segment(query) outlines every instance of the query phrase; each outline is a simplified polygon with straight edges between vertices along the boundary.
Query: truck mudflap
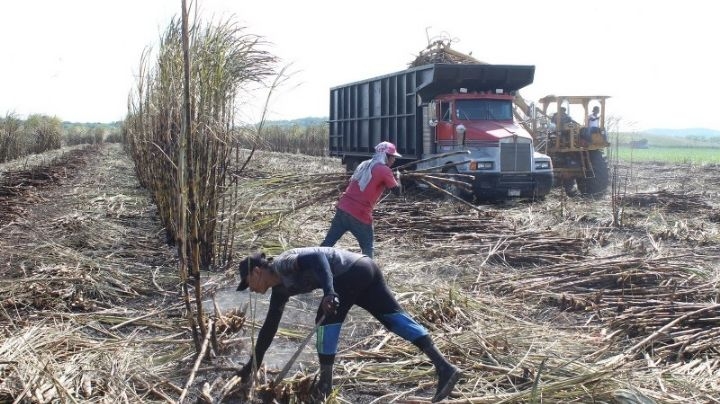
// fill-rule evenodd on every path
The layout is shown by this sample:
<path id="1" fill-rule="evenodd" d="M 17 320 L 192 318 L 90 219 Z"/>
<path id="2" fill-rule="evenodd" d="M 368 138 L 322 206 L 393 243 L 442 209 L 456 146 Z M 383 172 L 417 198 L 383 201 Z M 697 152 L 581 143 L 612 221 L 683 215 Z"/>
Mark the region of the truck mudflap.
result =
<path id="1" fill-rule="evenodd" d="M 473 192 L 478 199 L 538 198 L 546 196 L 551 190 L 553 186 L 553 175 L 551 171 L 546 173 L 520 174 L 510 174 L 490 173 L 472 174 L 475 178 L 473 182 Z"/>

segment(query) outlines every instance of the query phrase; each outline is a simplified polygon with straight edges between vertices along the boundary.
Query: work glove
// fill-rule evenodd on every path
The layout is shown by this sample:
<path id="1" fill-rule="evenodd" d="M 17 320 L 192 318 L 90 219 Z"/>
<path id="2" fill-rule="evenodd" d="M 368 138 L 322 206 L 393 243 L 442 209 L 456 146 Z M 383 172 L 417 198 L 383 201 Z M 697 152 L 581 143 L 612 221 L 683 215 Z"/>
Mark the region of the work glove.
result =
<path id="1" fill-rule="evenodd" d="M 335 294 L 330 293 L 324 296 L 321 303 L 321 307 L 323 312 L 326 316 L 335 315 L 339 306 L 340 302 L 339 297 Z"/>
<path id="2" fill-rule="evenodd" d="M 395 177 L 397 184 L 397 188 L 394 190 L 396 195 L 402 195 L 402 188 L 401 175 L 399 170 L 396 170 L 395 173 Z"/>

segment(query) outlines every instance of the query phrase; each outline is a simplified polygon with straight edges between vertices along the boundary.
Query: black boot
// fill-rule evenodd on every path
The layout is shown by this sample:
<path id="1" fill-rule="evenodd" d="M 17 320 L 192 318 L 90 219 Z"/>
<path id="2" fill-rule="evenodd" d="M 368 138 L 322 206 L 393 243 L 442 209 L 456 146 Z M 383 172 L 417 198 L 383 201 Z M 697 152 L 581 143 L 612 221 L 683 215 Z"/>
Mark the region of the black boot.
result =
<path id="1" fill-rule="evenodd" d="M 324 365 L 320 364 L 320 379 L 317 385 L 318 389 L 318 393 L 324 398 L 328 398 L 332 392 L 332 365 Z"/>
<path id="2" fill-rule="evenodd" d="M 448 396 L 461 376 L 461 373 L 459 369 L 447 361 L 444 357 L 430 340 L 429 337 L 424 341 L 418 341 L 418 345 L 422 350 L 431 360 L 435 367 L 438 378 L 438 384 L 435 396 L 433 397 L 432 402 L 437 402 L 442 400 Z"/>
<path id="3" fill-rule="evenodd" d="M 318 403 L 324 403 L 329 396 L 331 395 L 333 387 L 333 366 L 335 358 L 335 354 L 322 354 L 318 353 L 318 357 L 320 365 L 319 378 L 313 389 L 314 390 L 312 396 L 313 402 Z"/>

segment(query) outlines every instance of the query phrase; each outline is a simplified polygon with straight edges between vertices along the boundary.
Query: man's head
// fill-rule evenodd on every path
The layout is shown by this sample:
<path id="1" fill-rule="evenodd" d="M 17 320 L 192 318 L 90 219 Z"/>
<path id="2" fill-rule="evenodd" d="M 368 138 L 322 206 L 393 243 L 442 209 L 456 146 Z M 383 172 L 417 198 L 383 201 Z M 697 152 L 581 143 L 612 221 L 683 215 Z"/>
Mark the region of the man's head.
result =
<path id="1" fill-rule="evenodd" d="M 265 253 L 253 253 L 240 261 L 238 269 L 241 279 L 241 281 L 236 290 L 241 291 L 247 289 L 249 285 L 249 278 L 251 274 L 256 267 L 263 268 L 267 267 L 269 262 L 267 261 Z"/>
<path id="2" fill-rule="evenodd" d="M 397 153 L 397 150 L 394 144 L 386 141 L 384 141 L 375 146 L 376 153 L 385 153 L 386 159 L 386 166 L 392 167 L 395 161 L 396 157 L 401 157 L 401 154 Z"/>
<path id="3" fill-rule="evenodd" d="M 600 109 L 599 110 L 599 106 L 594 106 L 592 110 L 593 113 L 598 113 Z"/>
<path id="4" fill-rule="evenodd" d="M 392 143 L 385 141 L 382 142 L 375 146 L 375 151 L 378 152 L 383 152 L 389 156 L 398 157 L 402 157 L 402 155 L 398 153 L 397 152 L 396 146 Z"/>

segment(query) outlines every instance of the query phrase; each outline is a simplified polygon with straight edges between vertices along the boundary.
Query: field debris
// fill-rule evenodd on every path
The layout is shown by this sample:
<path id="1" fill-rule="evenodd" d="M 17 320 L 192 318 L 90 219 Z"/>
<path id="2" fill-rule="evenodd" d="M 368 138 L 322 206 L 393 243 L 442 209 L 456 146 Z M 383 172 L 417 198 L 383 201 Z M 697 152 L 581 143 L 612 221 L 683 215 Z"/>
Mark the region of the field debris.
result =
<path id="1" fill-rule="evenodd" d="M 660 190 L 655 192 L 642 192 L 625 195 L 622 199 L 622 203 L 627 206 L 644 207 L 654 207 L 661 208 L 669 212 L 680 212 L 692 210 L 698 213 L 712 209 L 711 205 L 704 201 L 700 193 L 676 193 L 664 190 Z"/>
<path id="2" fill-rule="evenodd" d="M 718 223 L 707 219 L 718 210 L 718 191 L 692 187 L 718 181 L 719 170 L 708 170 L 707 178 L 662 192 L 635 176 L 632 191 L 625 192 L 623 226 L 609 226 L 608 197 L 591 199 L 551 193 L 545 201 L 468 205 L 429 189 L 409 188 L 400 196 L 386 196 L 375 211 L 376 257 L 401 304 L 430 330 L 438 348 L 463 370 L 463 377 L 448 402 L 467 403 L 586 402 L 701 403 L 717 401 L 720 375 L 718 284 L 720 255 Z M 242 386 L 234 373 L 246 357 L 257 322 L 248 316 L 248 306 L 220 307 L 214 294 L 236 287 L 233 271 L 203 274 L 201 294 L 217 308 L 209 320 L 219 345 L 208 344 L 205 359 L 198 362 L 180 294 L 175 248 L 167 244 L 150 197 L 138 184 L 130 161 L 118 144 L 73 153 L 71 159 L 2 171 L 4 178 L 47 180 L 27 187 L 3 181 L 0 196 L 1 253 L 5 263 L 0 287 L 0 319 L 5 337 L 0 346 L 0 402 L 97 402 L 119 399 L 129 402 L 199 402 L 307 402 L 317 366 L 298 364 L 280 386 L 270 386 L 277 369 L 262 366 L 254 386 Z M 271 253 L 294 246 L 316 245 L 323 237 L 349 176 L 334 159 L 261 152 L 237 177 L 243 230 L 236 243 L 238 256 L 261 248 Z M 427 402 L 435 389 L 433 367 L 417 349 L 381 327 L 359 309 L 346 322 L 336 366 L 334 402 Z M 298 324 L 297 329 L 281 329 L 277 337 L 288 343 L 299 340 L 311 324 Z M 348 235 L 337 246 L 358 251 L 357 243 Z M 653 165 L 639 165 L 633 169 L 651 179 Z"/>

